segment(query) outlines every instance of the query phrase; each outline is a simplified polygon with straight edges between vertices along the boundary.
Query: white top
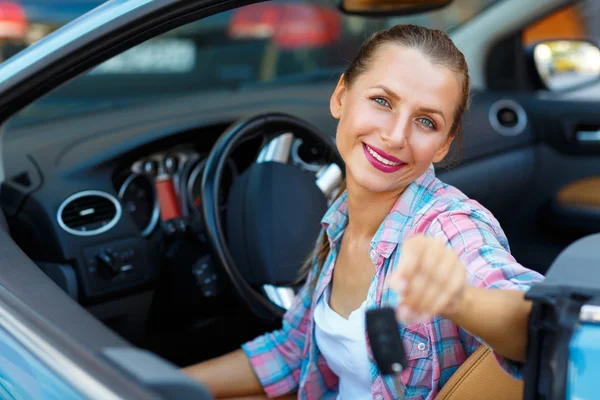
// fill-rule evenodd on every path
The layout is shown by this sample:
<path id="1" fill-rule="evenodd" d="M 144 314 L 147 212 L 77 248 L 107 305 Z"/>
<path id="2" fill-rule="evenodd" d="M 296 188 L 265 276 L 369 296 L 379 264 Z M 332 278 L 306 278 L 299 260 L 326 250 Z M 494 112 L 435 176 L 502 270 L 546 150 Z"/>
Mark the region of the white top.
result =
<path id="1" fill-rule="evenodd" d="M 365 315 L 365 307 L 366 301 L 346 319 L 330 308 L 329 304 L 330 290 L 330 285 L 317 303 L 314 313 L 316 344 L 326 360 L 329 367 L 339 378 L 339 394 L 336 400 L 367 399 L 372 399 L 371 388 L 370 366 L 367 353 Z"/>

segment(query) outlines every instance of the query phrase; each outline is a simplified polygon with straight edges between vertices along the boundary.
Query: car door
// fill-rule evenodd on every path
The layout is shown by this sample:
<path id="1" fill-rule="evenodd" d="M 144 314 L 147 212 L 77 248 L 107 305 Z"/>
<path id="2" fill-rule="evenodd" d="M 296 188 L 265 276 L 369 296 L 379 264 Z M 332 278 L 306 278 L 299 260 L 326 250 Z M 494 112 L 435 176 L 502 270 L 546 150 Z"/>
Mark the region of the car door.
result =
<path id="1" fill-rule="evenodd" d="M 45 273 L 24 254 L 13 241 L 4 217 L 0 211 L 0 359 L 1 398 L 48 399 L 121 399 L 188 398 L 205 399 L 212 398 L 202 386 L 180 374 L 173 365 L 148 352 L 135 348 L 107 328 L 78 305 L 48 277 L 62 270 L 56 263 Z M 198 2 L 131 0 L 117 0 L 104 5 L 37 43 L 0 66 L 0 118 L 3 123 L 17 110 L 86 69 L 148 38 L 184 23 L 243 3 L 214 1 Z M 13 197 L 7 182 L 3 182 L 2 199 L 5 212 L 11 212 L 11 205 L 18 207 L 20 199 Z M 0 184 L 4 179 L 4 166 L 0 157 Z M 35 190 L 38 182 L 34 179 L 28 183 L 31 191 Z M 61 278 L 70 279 L 67 273 Z"/>
<path id="2" fill-rule="evenodd" d="M 512 228 L 515 235 L 522 238 L 518 253 L 529 262 L 548 265 L 566 245 L 583 236 L 600 231 L 599 204 L 596 198 L 600 193 L 598 177 L 600 173 L 600 143 L 598 135 L 600 131 L 600 52 L 597 48 L 600 37 L 600 7 L 597 1 L 584 0 L 555 10 L 527 25 L 513 40 L 520 41 L 521 60 L 529 64 L 522 72 L 522 81 L 530 84 L 531 97 L 526 100 L 525 107 L 536 128 L 536 166 L 528 195 L 519 210 L 523 221 Z M 554 55 L 549 61 L 555 70 L 544 85 L 535 82 L 545 62 L 533 59 L 531 52 L 538 49 L 561 44 L 571 47 L 580 45 L 581 41 L 591 41 L 585 59 L 570 59 Z M 587 64 L 594 72 L 589 77 L 586 73 Z M 577 64 L 584 69 L 577 73 Z M 563 43 L 562 39 L 572 40 Z"/>
<path id="3" fill-rule="evenodd" d="M 554 39 L 575 39 L 598 40 L 600 16 L 598 3 L 594 1 L 568 2 L 563 1 L 525 2 L 507 0 L 493 4 L 476 19 L 454 31 L 451 36 L 465 55 L 469 64 L 473 88 L 471 108 L 464 121 L 464 146 L 460 152 L 461 162 L 458 167 L 438 170 L 443 180 L 456 186 L 491 210 L 501 223 L 516 259 L 526 266 L 544 273 L 561 250 L 578 238 L 600 230 L 599 205 L 595 199 L 600 191 L 597 177 L 600 172 L 600 149 L 597 132 L 600 127 L 600 86 L 596 72 L 582 82 L 565 83 L 559 88 L 549 88 L 543 83 L 533 60 L 533 44 Z"/>

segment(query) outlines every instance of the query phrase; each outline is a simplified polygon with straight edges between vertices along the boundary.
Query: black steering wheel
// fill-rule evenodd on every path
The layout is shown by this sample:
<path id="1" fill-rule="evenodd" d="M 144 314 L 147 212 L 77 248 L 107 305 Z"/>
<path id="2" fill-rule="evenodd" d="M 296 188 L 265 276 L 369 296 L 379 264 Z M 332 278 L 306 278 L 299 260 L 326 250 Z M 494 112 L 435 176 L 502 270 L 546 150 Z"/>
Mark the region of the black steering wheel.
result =
<path id="1" fill-rule="evenodd" d="M 282 316 L 285 311 L 285 305 L 275 303 L 265 289 L 286 286 L 298 281 L 300 268 L 307 260 L 319 234 L 321 218 L 328 208 L 328 200 L 341 181 L 344 169 L 333 135 L 327 135 L 311 124 L 294 116 L 278 113 L 269 113 L 251 117 L 234 123 L 221 135 L 208 156 L 202 179 L 202 216 L 204 220 L 206 237 L 211 245 L 216 260 L 225 270 L 242 302 L 260 318 L 271 320 Z M 226 216 L 222 215 L 220 207 L 220 193 L 227 160 L 241 144 L 259 136 L 263 137 L 266 143 L 256 161 L 238 177 L 231 187 L 228 197 Z M 294 138 L 323 146 L 331 164 L 325 164 L 318 173 L 297 167 L 288 162 L 290 148 Z"/>

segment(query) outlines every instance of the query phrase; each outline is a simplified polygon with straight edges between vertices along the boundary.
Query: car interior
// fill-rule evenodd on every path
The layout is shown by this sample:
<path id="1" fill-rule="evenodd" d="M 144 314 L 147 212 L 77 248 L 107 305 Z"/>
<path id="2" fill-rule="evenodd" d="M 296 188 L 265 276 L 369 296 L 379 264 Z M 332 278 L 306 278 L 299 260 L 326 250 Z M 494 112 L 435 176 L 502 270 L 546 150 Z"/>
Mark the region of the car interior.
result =
<path id="1" fill-rule="evenodd" d="M 50 322 L 68 346 L 91 348 L 123 367 L 123 355 L 105 350 L 135 345 L 181 368 L 226 353 L 262 333 L 278 327 L 319 230 L 319 221 L 343 176 L 343 164 L 335 150 L 336 122 L 329 113 L 329 98 L 346 63 L 370 32 L 402 21 L 445 28 L 467 58 L 474 88 L 470 108 L 464 119 L 462 144 L 453 147 L 451 159 L 435 167 L 437 176 L 488 208 L 501 223 L 517 262 L 544 274 L 563 249 L 586 235 L 600 231 L 600 58 L 600 8 L 592 1 L 456 0 L 446 7 L 410 16 L 369 18 L 345 14 L 325 1 L 275 1 L 253 4 L 189 23 L 120 53 L 22 109 L 9 120 L 0 139 L 0 291 L 14 297 L 12 305 Z M 265 33 L 274 11 L 301 25 L 316 17 L 328 30 L 305 41 L 291 33 Z M 92 372 L 101 361 L 90 359 L 87 366 Z"/>

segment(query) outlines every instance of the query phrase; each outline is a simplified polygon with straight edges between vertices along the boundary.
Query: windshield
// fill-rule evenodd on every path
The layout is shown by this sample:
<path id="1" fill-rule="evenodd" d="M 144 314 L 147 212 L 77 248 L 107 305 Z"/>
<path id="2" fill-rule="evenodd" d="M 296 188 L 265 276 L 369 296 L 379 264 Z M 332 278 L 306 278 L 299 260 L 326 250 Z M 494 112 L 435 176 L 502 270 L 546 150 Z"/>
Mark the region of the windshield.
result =
<path id="1" fill-rule="evenodd" d="M 496 0 L 455 0 L 450 6 L 438 11 L 405 17 L 383 18 L 370 18 L 343 15 L 335 8 L 331 0 L 277 0 L 251 5 L 215 15 L 189 24 L 147 41 L 109 60 L 24 109 L 10 121 L 11 126 L 19 126 L 120 105 L 162 100 L 170 96 L 218 90 L 244 90 L 260 85 L 301 84 L 305 82 L 336 79 L 356 53 L 361 43 L 374 31 L 400 23 L 411 23 L 439 29 L 449 32 L 475 16 Z M 22 33 L 0 40 L 0 55 L 4 60 L 20 49 L 24 48 L 89 9 L 99 5 L 102 1 L 80 0 L 74 8 L 71 2 L 43 0 L 46 9 L 39 7 L 39 0 L 33 2 L 35 12 L 28 12 L 28 1 L 23 0 Z"/>

